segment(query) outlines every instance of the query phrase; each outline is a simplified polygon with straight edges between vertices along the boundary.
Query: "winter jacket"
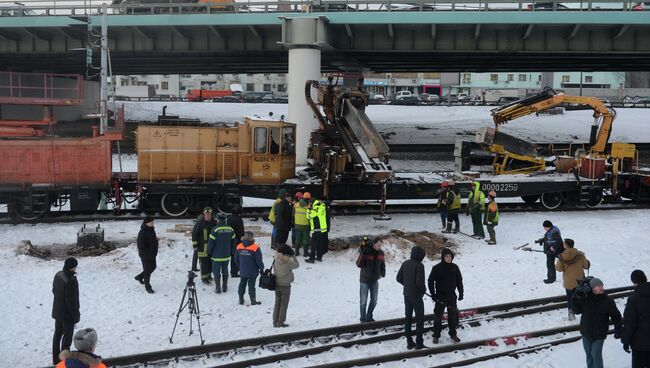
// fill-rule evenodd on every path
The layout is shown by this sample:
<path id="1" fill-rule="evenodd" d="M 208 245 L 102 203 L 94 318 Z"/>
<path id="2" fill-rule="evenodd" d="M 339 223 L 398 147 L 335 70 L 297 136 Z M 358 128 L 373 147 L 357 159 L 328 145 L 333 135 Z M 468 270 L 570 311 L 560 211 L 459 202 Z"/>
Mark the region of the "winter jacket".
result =
<path id="1" fill-rule="evenodd" d="M 92 353 L 85 352 L 79 351 L 73 351 L 63 350 L 59 356 L 61 360 L 56 366 L 55 368 L 106 368 L 106 365 L 102 361 L 101 357 Z"/>
<path id="2" fill-rule="evenodd" d="M 235 256 L 235 261 L 239 268 L 241 277 L 247 277 L 251 278 L 255 277 L 264 270 L 264 266 L 262 256 L 262 252 L 259 246 L 251 238 L 244 237 L 239 245 L 237 245 Z"/>
<path id="3" fill-rule="evenodd" d="M 448 213 L 451 214 L 458 214 L 460 210 L 461 206 L 460 196 L 456 190 L 455 188 L 452 188 L 448 190 L 447 195 L 447 199 Z"/>
<path id="4" fill-rule="evenodd" d="M 274 225 L 275 225 L 276 217 L 275 206 L 282 201 L 282 198 L 276 198 L 270 209 L 268 217 L 271 224 Z"/>
<path id="5" fill-rule="evenodd" d="M 52 319 L 75 323 L 79 322 L 80 318 L 80 310 L 79 297 L 78 282 L 74 272 L 61 270 L 54 276 L 52 291 L 54 295 L 52 314 Z"/>
<path id="6" fill-rule="evenodd" d="M 228 215 L 227 224 L 227 225 L 234 229 L 236 239 L 240 239 L 244 236 L 245 228 L 243 222 L 243 221 L 239 215 L 233 214 L 229 216 Z"/>
<path id="7" fill-rule="evenodd" d="M 209 239 L 209 235 L 212 229 L 216 226 L 216 222 L 212 218 L 210 221 L 206 221 L 202 215 L 194 225 L 192 233 L 192 242 L 194 249 L 198 249 L 198 256 L 204 258 L 202 257 L 207 257 L 207 245 Z"/>
<path id="8" fill-rule="evenodd" d="M 143 223 L 140 230 L 137 238 L 137 242 L 138 252 L 141 259 L 150 260 L 155 259 L 158 253 L 158 241 L 154 227 L 150 227 L 144 224 Z"/>
<path id="9" fill-rule="evenodd" d="M 437 207 L 441 210 L 446 210 L 447 208 L 447 191 L 445 188 L 441 188 L 436 192 L 437 198 Z"/>
<path id="10" fill-rule="evenodd" d="M 461 272 L 458 266 L 453 263 L 445 263 L 444 258 L 445 254 L 451 254 L 453 259 L 453 253 L 449 251 L 441 253 L 441 262 L 435 265 L 432 269 L 428 278 L 428 286 L 431 295 L 443 299 L 456 299 L 456 294 L 455 292 L 458 288 L 459 296 L 462 298 L 464 291 Z"/>
<path id="11" fill-rule="evenodd" d="M 425 277 L 425 270 L 422 261 L 425 255 L 424 249 L 416 246 L 411 249 L 410 259 L 402 263 L 402 264 L 397 274 L 396 281 L 403 285 L 403 296 L 416 297 L 422 298 L 426 292 Z"/>
<path id="12" fill-rule="evenodd" d="M 281 253 L 277 252 L 274 258 L 274 272 L 275 277 L 276 285 L 290 285 L 294 281 L 294 277 L 293 270 L 299 268 L 299 263 L 295 256 L 291 256 Z"/>
<path id="13" fill-rule="evenodd" d="M 236 236 L 234 230 L 229 226 L 223 224 L 213 228 L 210 233 L 208 242 L 207 255 L 214 261 L 219 261 L 224 262 L 230 260 L 232 250 L 235 246 L 235 240 Z"/>
<path id="14" fill-rule="evenodd" d="M 307 215 L 310 222 L 310 230 L 313 232 L 328 232 L 327 221 L 327 212 L 325 204 L 324 204 L 318 200 L 314 200 L 312 206 Z"/>
<path id="15" fill-rule="evenodd" d="M 275 216 L 275 222 L 274 226 L 280 231 L 289 231 L 292 225 L 292 217 L 293 213 L 290 203 L 283 199 L 278 203 L 274 206 Z"/>
<path id="16" fill-rule="evenodd" d="M 498 205 L 497 205 L 496 201 L 491 201 L 488 205 L 485 210 L 484 225 L 492 225 L 496 226 L 498 225 L 499 217 Z"/>
<path id="17" fill-rule="evenodd" d="M 610 317 L 614 324 L 615 334 L 620 335 L 622 324 L 622 317 L 616 306 L 615 302 L 605 294 L 598 295 L 590 293 L 586 300 L 574 300 L 574 313 L 582 315 L 580 321 L 580 334 L 592 341 L 605 339 L 609 328 L 609 323 Z"/>
<path id="18" fill-rule="evenodd" d="M 473 191 L 469 193 L 467 205 L 466 209 L 468 213 L 483 213 L 485 206 L 485 195 L 480 189 L 480 183 L 476 182 L 476 188 L 473 188 Z"/>
<path id="19" fill-rule="evenodd" d="M 629 297 L 625 308 L 623 322 L 622 343 L 630 345 L 633 350 L 638 351 L 650 351 L 650 283 L 645 282 L 636 286 L 633 294 Z"/>
<path id="20" fill-rule="evenodd" d="M 371 283 L 376 281 L 385 276 L 386 270 L 384 256 L 384 252 L 381 250 L 377 251 L 370 245 L 369 245 L 359 249 L 359 255 L 356 261 L 356 265 L 360 268 L 360 283 Z"/>
<path id="21" fill-rule="evenodd" d="M 300 200 L 300 202 L 295 205 L 293 209 L 293 222 L 296 230 L 305 231 L 310 231 L 310 225 L 308 217 L 308 211 L 309 213 L 308 205 L 305 200 Z"/>
<path id="22" fill-rule="evenodd" d="M 563 285 L 565 289 L 570 290 L 574 289 L 578 286 L 578 281 L 584 279 L 585 275 L 582 269 L 590 269 L 590 264 L 583 252 L 579 251 L 574 248 L 568 248 L 558 256 L 555 267 L 558 272 L 563 272 Z"/>
<path id="23" fill-rule="evenodd" d="M 545 234 L 543 238 L 542 237 L 543 242 L 544 252 L 547 254 L 552 254 L 556 256 L 563 252 L 564 248 L 563 247 L 563 242 L 559 228 L 556 226 L 552 226 Z"/>

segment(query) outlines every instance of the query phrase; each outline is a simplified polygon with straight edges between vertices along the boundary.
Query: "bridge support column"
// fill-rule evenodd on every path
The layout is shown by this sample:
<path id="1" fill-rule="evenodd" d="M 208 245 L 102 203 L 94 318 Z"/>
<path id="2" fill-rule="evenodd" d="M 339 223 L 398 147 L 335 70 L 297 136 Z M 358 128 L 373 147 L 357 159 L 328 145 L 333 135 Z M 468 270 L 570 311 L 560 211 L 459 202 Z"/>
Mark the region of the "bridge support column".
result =
<path id="1" fill-rule="evenodd" d="M 307 162 L 308 146 L 311 132 L 319 128 L 319 124 L 312 111 L 305 101 L 305 84 L 307 80 L 320 80 L 321 70 L 321 48 L 326 47 L 327 43 L 325 42 L 326 18 L 322 17 L 298 17 L 294 18 L 281 18 L 283 22 L 282 37 L 282 45 L 289 49 L 288 66 L 288 121 L 296 124 L 296 163 L 304 166 Z M 312 96 L 316 101 L 315 90 L 311 89 Z"/>

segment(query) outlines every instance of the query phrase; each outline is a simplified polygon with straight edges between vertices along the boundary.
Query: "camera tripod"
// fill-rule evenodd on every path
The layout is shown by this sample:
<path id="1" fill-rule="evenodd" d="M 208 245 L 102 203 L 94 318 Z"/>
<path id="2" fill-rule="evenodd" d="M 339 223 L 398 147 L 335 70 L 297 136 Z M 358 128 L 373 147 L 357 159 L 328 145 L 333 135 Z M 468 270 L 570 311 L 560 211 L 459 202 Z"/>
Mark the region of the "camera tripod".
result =
<path id="1" fill-rule="evenodd" d="M 173 338 L 180 314 L 186 307 L 189 312 L 189 336 L 193 335 L 193 317 L 197 319 L 197 324 L 201 341 L 201 345 L 203 345 L 205 341 L 202 337 L 202 333 L 200 323 L 200 310 L 195 285 L 193 278 L 197 276 L 194 274 L 192 278 L 191 274 L 188 278 L 188 281 L 184 290 L 174 326 L 171 336 L 169 338 L 170 343 L 173 343 Z"/>

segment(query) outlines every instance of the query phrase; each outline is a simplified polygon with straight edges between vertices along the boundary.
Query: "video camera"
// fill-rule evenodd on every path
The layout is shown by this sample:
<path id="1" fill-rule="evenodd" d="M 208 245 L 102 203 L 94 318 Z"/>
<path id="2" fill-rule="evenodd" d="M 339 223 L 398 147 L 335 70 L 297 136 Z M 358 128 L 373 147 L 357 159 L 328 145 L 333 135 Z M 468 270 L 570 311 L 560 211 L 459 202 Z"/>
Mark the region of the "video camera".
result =
<path id="1" fill-rule="evenodd" d="M 574 294 L 573 299 L 581 301 L 587 299 L 588 296 L 592 293 L 592 289 L 590 285 L 590 281 L 594 278 L 592 276 L 588 276 L 579 282 L 574 292 Z"/>
<path id="2" fill-rule="evenodd" d="M 540 238 L 540 239 L 534 241 L 534 243 L 541 245 L 545 244 L 544 243 L 544 238 Z"/>

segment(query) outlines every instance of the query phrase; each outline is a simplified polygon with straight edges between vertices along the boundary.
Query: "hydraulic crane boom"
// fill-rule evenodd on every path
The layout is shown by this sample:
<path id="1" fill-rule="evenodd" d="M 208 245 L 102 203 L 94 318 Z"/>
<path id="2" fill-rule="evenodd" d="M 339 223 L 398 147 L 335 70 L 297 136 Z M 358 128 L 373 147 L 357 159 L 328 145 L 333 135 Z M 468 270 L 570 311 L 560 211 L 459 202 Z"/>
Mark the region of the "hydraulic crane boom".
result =
<path id="1" fill-rule="evenodd" d="M 590 137 L 590 150 L 592 154 L 600 156 L 605 155 L 605 151 L 611 132 L 613 122 L 616 116 L 616 111 L 608 107 L 600 100 L 594 97 L 572 96 L 557 92 L 552 89 L 547 87 L 541 93 L 492 110 L 493 121 L 497 127 L 524 116 L 542 111 L 564 104 L 574 104 L 587 106 L 594 111 L 594 121 Z"/>

